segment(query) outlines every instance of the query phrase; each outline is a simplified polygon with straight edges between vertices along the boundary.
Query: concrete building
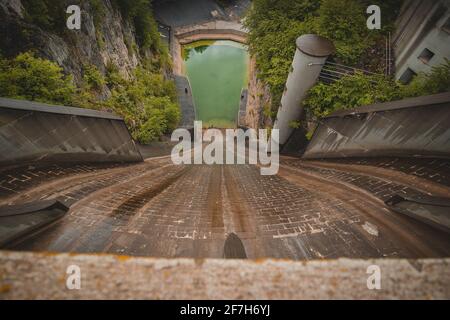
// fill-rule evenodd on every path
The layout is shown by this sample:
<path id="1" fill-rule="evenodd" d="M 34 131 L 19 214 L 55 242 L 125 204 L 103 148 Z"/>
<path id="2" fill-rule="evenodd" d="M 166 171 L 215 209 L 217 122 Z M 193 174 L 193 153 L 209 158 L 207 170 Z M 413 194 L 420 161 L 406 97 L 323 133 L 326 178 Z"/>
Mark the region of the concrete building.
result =
<path id="1" fill-rule="evenodd" d="M 430 0 L 405 0 L 396 24 L 396 31 L 393 37 L 393 49 L 396 57 L 395 61 L 396 71 L 396 79 L 404 83 L 409 83 L 415 75 L 421 72 L 429 73 L 432 67 L 444 63 L 446 57 L 450 60 L 450 0 L 428 1 Z"/>

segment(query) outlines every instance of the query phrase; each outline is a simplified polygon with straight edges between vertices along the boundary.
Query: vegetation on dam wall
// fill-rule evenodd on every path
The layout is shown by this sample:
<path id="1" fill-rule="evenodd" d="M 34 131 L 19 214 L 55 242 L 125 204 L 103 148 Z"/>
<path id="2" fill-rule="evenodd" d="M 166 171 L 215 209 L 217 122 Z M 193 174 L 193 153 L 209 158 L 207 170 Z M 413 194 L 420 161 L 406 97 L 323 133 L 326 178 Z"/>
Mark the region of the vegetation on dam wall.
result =
<path id="1" fill-rule="evenodd" d="M 244 25 L 249 29 L 249 46 L 251 54 L 255 57 L 259 76 L 270 88 L 272 96 L 271 116 L 275 118 L 295 51 L 295 40 L 299 35 L 309 33 L 319 34 L 333 41 L 336 47 L 336 52 L 332 59 L 336 62 L 380 74 L 384 74 L 385 62 L 385 36 L 394 30 L 394 22 L 399 12 L 402 2 L 397 0 L 381 1 L 351 0 L 254 0 Z M 370 103 L 389 101 L 406 97 L 431 94 L 450 90 L 449 77 L 450 68 L 448 63 L 437 68 L 429 75 L 420 75 L 408 86 L 401 85 L 389 77 L 359 74 L 345 77 L 331 85 L 318 84 L 310 92 L 305 104 L 306 110 L 311 117 L 321 117 L 341 108 L 351 108 Z M 366 25 L 367 16 L 366 9 L 371 4 L 379 5 L 382 13 L 382 30 L 369 30 Z"/>
<path id="2" fill-rule="evenodd" d="M 384 64 L 373 60 L 377 58 L 372 53 L 381 37 L 384 41 L 383 35 L 392 29 L 392 16 L 384 16 L 383 30 L 377 31 L 369 31 L 366 26 L 366 1 L 360 0 L 281 0 L 277 1 L 267 0 L 255 0 L 252 7 L 248 13 L 245 24 L 249 31 L 249 44 L 250 52 L 255 56 L 260 76 L 270 87 L 273 98 L 273 113 L 277 110 L 295 51 L 295 40 L 299 35 L 310 33 L 322 35 L 332 40 L 336 47 L 335 59 L 342 63 L 371 69 L 376 72 L 381 70 L 375 70 Z M 395 16 L 394 12 L 399 9 L 399 1 L 382 1 L 381 7 L 386 9 L 382 12 L 391 12 Z M 370 65 L 359 65 L 364 60 L 370 60 Z M 371 59 L 367 59 L 365 55 L 369 55 Z"/>
<path id="3" fill-rule="evenodd" d="M 308 119 L 315 119 L 326 116 L 335 111 L 342 109 L 351 109 L 359 106 L 402 99 L 401 98 L 422 96 L 449 91 L 450 89 L 450 61 L 446 59 L 446 63 L 432 68 L 431 74 L 420 74 L 408 85 L 403 85 L 382 75 L 365 75 L 360 73 L 350 76 L 346 76 L 335 82 L 329 85 L 323 83 L 319 83 L 310 90 L 308 97 L 303 103 L 308 114 Z"/>

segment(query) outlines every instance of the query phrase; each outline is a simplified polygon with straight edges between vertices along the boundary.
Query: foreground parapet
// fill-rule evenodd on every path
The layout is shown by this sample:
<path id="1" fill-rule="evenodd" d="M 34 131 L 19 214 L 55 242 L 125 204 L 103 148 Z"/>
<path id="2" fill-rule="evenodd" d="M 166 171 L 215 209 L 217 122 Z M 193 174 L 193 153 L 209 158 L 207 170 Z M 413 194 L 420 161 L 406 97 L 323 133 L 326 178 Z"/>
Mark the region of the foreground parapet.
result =
<path id="1" fill-rule="evenodd" d="M 0 299 L 130 299 L 320 299 L 450 299 L 450 261 L 446 259 L 404 260 L 352 260 L 348 259 L 302 262 L 267 260 L 248 261 L 244 260 L 212 260 L 133 258 L 123 256 L 103 255 L 87 255 L 51 254 L 0 252 Z M 80 290 L 71 290 L 67 286 L 68 275 L 66 271 L 69 266 L 77 266 L 81 276 Z M 381 289 L 368 289 L 368 266 L 376 266 L 381 272 Z"/>

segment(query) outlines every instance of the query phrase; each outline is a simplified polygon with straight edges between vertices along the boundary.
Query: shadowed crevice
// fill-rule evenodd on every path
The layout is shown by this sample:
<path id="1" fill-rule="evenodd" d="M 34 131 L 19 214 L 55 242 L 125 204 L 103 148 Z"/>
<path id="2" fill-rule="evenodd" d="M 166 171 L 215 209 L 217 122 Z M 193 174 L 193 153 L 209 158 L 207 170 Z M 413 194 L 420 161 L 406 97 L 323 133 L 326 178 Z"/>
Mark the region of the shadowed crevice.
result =
<path id="1" fill-rule="evenodd" d="M 227 238 L 224 245 L 224 258 L 229 259 L 247 259 L 245 248 L 240 238 L 234 233 L 230 233 Z"/>

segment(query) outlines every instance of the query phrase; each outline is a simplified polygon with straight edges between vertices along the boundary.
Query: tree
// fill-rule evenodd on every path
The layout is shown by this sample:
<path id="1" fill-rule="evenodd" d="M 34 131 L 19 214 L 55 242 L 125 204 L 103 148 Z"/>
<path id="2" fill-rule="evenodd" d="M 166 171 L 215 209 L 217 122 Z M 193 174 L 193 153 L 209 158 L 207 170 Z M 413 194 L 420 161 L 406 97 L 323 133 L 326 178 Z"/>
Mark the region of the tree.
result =
<path id="1" fill-rule="evenodd" d="M 20 54 L 15 58 L 11 60 L 1 60 L 0 67 L 0 96 L 50 103 L 55 103 L 67 105 L 71 103 L 71 98 L 75 91 L 75 87 L 73 84 L 72 77 L 64 75 L 61 68 L 56 64 L 47 60 L 35 57 L 31 52 Z"/>
<path id="2" fill-rule="evenodd" d="M 112 92 L 112 96 L 107 102 L 108 107 L 112 109 L 117 113 L 122 116 L 130 129 L 133 137 L 142 143 L 147 143 L 158 138 L 162 135 L 170 132 L 174 130 L 178 124 L 181 117 L 181 113 L 177 100 L 176 88 L 173 81 L 165 80 L 162 75 L 153 73 L 146 69 L 142 68 L 136 68 L 133 80 L 126 82 L 114 88 Z"/>
<path id="3" fill-rule="evenodd" d="M 153 72 L 143 67 L 135 68 L 132 80 L 127 80 L 121 77 L 116 66 L 108 64 L 106 79 L 95 66 L 87 64 L 83 67 L 83 83 L 77 88 L 73 85 L 72 77 L 64 75 L 62 69 L 53 62 L 40 58 L 35 57 L 32 53 L 22 53 L 12 60 L 0 59 L 0 96 L 41 102 L 102 110 L 111 110 L 123 117 L 134 138 L 143 143 L 147 143 L 158 138 L 162 135 L 173 131 L 178 125 L 181 115 L 177 99 L 176 87 L 173 81 L 166 80 L 163 75 Z M 112 93 L 110 99 L 102 100 L 98 94 L 101 86 L 108 85 Z"/>
<path id="4" fill-rule="evenodd" d="M 370 32 L 366 25 L 365 7 L 359 1 L 351 0 L 324 0 L 317 12 L 316 25 L 316 32 L 320 35 L 332 40 L 336 47 L 336 54 L 338 59 L 347 64 L 355 64 L 364 52 L 375 40 L 375 32 Z"/>
<path id="5" fill-rule="evenodd" d="M 249 51 L 256 59 L 256 64 L 260 78 L 271 88 L 272 100 L 275 104 L 271 107 L 277 108 L 281 97 L 295 50 L 295 41 L 298 36 L 304 33 L 308 33 L 310 29 L 308 24 L 304 23 L 319 6 L 319 1 L 299 0 L 255 0 L 245 19 L 244 24 L 249 31 L 248 37 Z"/>
<path id="6" fill-rule="evenodd" d="M 323 83 L 319 83 L 310 90 L 303 104 L 309 114 L 316 118 L 324 117 L 337 110 L 354 108 L 359 106 L 400 99 L 402 96 L 399 84 L 390 79 L 380 75 L 365 75 L 361 73 L 356 73 L 358 74 L 345 76 L 339 80 L 329 85 Z"/>
<path id="7" fill-rule="evenodd" d="M 369 66 L 374 66 L 378 68 L 381 64 L 376 61 L 382 61 L 384 57 L 371 54 L 373 48 L 379 43 L 384 41 L 384 34 L 392 28 L 393 21 L 400 6 L 401 2 L 392 0 L 383 1 L 355 0 L 324 0 L 320 1 L 306 0 L 255 0 L 252 7 L 249 11 L 244 23 L 249 32 L 248 40 L 250 53 L 255 57 L 259 76 L 270 88 L 272 99 L 272 113 L 276 114 L 284 88 L 295 51 L 295 39 L 303 34 L 310 33 L 322 35 L 333 41 L 336 47 L 336 55 L 332 57 L 338 62 L 365 68 Z M 366 26 L 366 9 L 369 3 L 380 5 L 388 18 L 383 21 L 384 28 L 380 31 L 369 31 Z M 368 61 L 368 66 L 359 64 Z M 375 73 L 380 70 L 371 70 Z"/>
<path id="8" fill-rule="evenodd" d="M 68 5 L 66 1 L 56 0 L 22 0 L 21 2 L 23 5 L 25 10 L 24 15 L 26 20 L 31 23 L 35 24 L 41 28 L 48 31 L 53 31 L 59 33 L 66 31 L 66 9 Z"/>
<path id="9" fill-rule="evenodd" d="M 404 98 L 429 95 L 450 91 L 450 61 L 446 59 L 444 63 L 438 66 L 433 67 L 431 72 L 427 74 L 423 73 L 418 75 L 409 85 L 403 85 L 393 80 L 382 75 L 365 75 L 361 73 L 346 76 L 335 82 L 329 85 L 320 83 L 313 87 L 308 93 L 307 99 L 304 102 L 304 106 L 310 116 L 317 119 L 326 116 L 335 111 L 343 109 L 349 109 L 371 104 L 403 99 Z"/>
<path id="10" fill-rule="evenodd" d="M 403 86 L 402 91 L 403 96 L 408 97 L 421 96 L 450 91 L 450 60 L 445 58 L 445 62 L 437 66 L 432 67 L 431 72 L 427 74 L 428 73 L 421 73 L 415 77 L 409 85 Z"/>
<path id="11" fill-rule="evenodd" d="M 113 2 L 120 10 L 123 17 L 133 22 L 136 30 L 137 41 L 142 49 L 150 49 L 161 54 L 164 49 L 161 43 L 157 25 L 152 13 L 151 0 L 114 0 Z"/>

